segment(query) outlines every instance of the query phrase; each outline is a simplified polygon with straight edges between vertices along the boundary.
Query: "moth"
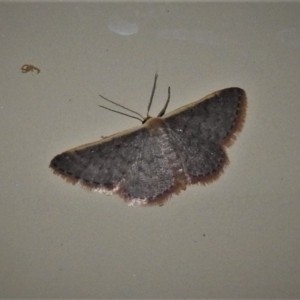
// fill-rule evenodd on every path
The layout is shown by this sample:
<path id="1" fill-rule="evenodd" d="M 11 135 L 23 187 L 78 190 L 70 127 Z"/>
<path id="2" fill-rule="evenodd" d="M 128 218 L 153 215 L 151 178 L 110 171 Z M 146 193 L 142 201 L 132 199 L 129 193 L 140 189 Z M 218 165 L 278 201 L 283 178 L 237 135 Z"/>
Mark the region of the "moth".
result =
<path id="1" fill-rule="evenodd" d="M 178 194 L 190 184 L 208 184 L 219 177 L 228 163 L 226 150 L 234 141 L 238 132 L 242 129 L 246 114 L 247 102 L 245 90 L 237 87 L 226 88 L 215 92 L 197 101 L 165 114 L 170 98 L 170 86 L 168 90 L 168 98 L 163 108 L 157 117 L 150 117 L 149 113 L 154 95 L 158 75 L 156 73 L 146 117 L 134 111 L 112 101 L 100 95 L 104 99 L 127 110 L 136 115 L 131 117 L 141 120 L 142 125 L 104 138 L 98 141 L 74 148 L 56 156 L 52 159 L 50 166 L 54 172 L 73 184 L 78 182 L 86 188 L 107 194 L 117 194 L 130 205 L 139 205 L 143 206 L 156 205 L 162 205 L 172 194 Z"/>

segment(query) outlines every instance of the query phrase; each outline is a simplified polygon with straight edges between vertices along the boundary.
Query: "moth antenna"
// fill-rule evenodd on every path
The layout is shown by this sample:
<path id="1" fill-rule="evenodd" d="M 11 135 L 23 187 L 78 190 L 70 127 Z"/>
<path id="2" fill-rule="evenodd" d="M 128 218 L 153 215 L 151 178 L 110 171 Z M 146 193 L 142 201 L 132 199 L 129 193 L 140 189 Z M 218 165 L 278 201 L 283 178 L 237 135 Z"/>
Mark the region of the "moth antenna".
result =
<path id="1" fill-rule="evenodd" d="M 170 87 L 168 87 L 168 98 L 163 108 L 159 114 L 158 113 L 158 117 L 162 117 L 165 113 L 169 103 L 170 99 Z"/>
<path id="2" fill-rule="evenodd" d="M 142 122 L 142 123 L 144 122 L 144 118 L 142 119 L 139 118 L 125 113 L 120 112 L 116 110 L 111 109 L 101 105 L 98 106 L 100 107 L 110 111 L 123 115 L 128 116 L 128 117 L 136 119 Z"/>
<path id="3" fill-rule="evenodd" d="M 147 114 L 147 118 L 150 118 L 149 113 L 152 103 L 154 95 L 156 88 L 156 84 L 158 75 L 157 72 L 155 74 L 154 83 L 151 94 L 150 100 L 148 105 Z"/>
<path id="4" fill-rule="evenodd" d="M 144 117 L 139 113 L 126 107 L 119 104 L 101 95 L 99 95 L 100 97 L 109 102 L 124 109 L 133 113 L 139 116 L 144 120 Z M 98 105 L 101 107 L 104 107 L 102 106 Z M 114 111 L 113 109 L 112 111 Z M 115 112 L 117 112 L 116 110 Z"/>

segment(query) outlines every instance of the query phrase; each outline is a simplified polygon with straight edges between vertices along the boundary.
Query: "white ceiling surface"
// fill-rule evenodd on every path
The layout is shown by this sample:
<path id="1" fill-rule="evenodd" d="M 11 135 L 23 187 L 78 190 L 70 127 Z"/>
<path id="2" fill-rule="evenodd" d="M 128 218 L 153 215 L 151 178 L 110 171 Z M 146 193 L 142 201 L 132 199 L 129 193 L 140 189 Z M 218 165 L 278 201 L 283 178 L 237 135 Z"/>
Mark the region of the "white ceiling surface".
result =
<path id="1" fill-rule="evenodd" d="M 300 83 L 300 3 L 251 4 L 165 3 L 130 3 L 9 4 L 1 3 L 0 8 L 0 126 L 1 149 L 0 230 L 0 296 L 8 298 L 92 298 L 233 298 L 295 298 L 300 297 L 300 186 L 299 182 L 300 162 Z M 86 191 L 79 186 L 73 186 L 52 173 L 48 167 L 50 160 L 60 152 L 137 125 L 138 121 L 100 109 L 99 104 L 107 105 L 100 94 L 145 114 L 156 70 L 159 74 L 157 91 L 151 113 L 156 116 L 167 97 L 167 87 L 171 86 L 171 102 L 168 111 L 189 103 L 221 88 L 239 86 L 246 90 L 249 102 L 244 129 L 228 152 L 230 163 L 221 177 L 209 186 L 193 186 L 171 199 L 162 207 L 128 207 L 120 198 Z M 42 72 L 23 74 L 20 69 L 24 63 L 36 65 Z"/>

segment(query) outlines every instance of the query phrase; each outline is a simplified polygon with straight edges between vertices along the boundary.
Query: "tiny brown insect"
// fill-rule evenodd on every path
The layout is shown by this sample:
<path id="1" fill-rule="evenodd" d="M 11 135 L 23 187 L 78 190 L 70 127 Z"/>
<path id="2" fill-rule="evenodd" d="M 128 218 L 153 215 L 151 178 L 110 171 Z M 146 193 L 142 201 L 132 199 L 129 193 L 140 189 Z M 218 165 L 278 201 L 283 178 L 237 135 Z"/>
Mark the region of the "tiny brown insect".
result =
<path id="1" fill-rule="evenodd" d="M 21 68 L 22 73 L 25 73 L 32 72 L 36 71 L 38 75 L 40 73 L 40 69 L 30 64 L 24 64 Z"/>

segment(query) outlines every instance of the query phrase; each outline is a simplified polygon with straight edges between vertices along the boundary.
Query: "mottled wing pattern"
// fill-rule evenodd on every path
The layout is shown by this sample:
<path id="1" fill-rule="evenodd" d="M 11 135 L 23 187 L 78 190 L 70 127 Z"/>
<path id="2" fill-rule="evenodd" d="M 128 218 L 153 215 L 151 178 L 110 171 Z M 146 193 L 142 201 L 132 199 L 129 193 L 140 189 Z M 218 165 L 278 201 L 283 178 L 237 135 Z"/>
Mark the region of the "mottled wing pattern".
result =
<path id="1" fill-rule="evenodd" d="M 72 149 L 54 157 L 50 165 L 56 172 L 65 177 L 73 183 L 79 182 L 86 186 L 93 188 L 103 189 L 109 192 L 114 190 L 120 183 L 125 174 L 128 172 L 128 168 L 134 164 L 143 146 L 145 133 L 144 130 L 138 130 L 125 135 L 119 135 L 114 138 L 105 138 L 98 142 Z"/>
<path id="2" fill-rule="evenodd" d="M 158 204 L 162 202 L 166 195 L 164 194 L 171 192 L 175 187 L 175 182 L 172 169 L 166 156 L 164 150 L 161 146 L 161 136 L 151 134 L 151 129 L 146 129 L 142 148 L 135 163 L 128 170 L 128 172 L 125 176 L 120 192 L 124 199 L 132 199 L 132 203 L 145 204 L 151 204 L 153 203 Z"/>
<path id="3" fill-rule="evenodd" d="M 164 117 L 170 128 L 180 135 L 191 134 L 206 140 L 224 144 L 232 138 L 237 130 L 239 130 L 244 120 L 246 108 L 246 96 L 244 91 L 239 88 L 229 88 L 214 93 L 196 102 L 178 109 L 168 114 Z"/>
<path id="4" fill-rule="evenodd" d="M 188 179 L 188 183 L 194 183 L 201 182 L 205 183 L 210 181 L 216 178 L 223 167 L 227 162 L 227 156 L 222 146 L 210 141 L 205 140 L 195 136 L 191 134 L 187 136 L 178 135 L 174 132 L 170 131 L 170 135 L 174 141 L 176 141 L 176 146 L 178 150 L 178 153 L 181 153 L 181 158 L 185 173 Z"/>
<path id="5" fill-rule="evenodd" d="M 224 166 L 228 161 L 226 153 L 223 145 L 229 145 L 234 140 L 236 132 L 241 129 L 244 120 L 246 108 L 246 96 L 244 91 L 239 88 L 228 88 L 212 94 L 194 103 L 190 104 L 170 113 L 164 117 L 165 122 L 170 129 L 170 133 L 181 147 L 181 151 L 185 154 L 184 157 L 185 170 L 192 183 L 201 182 L 207 182 L 218 177 Z"/>
<path id="6" fill-rule="evenodd" d="M 50 166 L 55 172 L 74 184 L 78 182 L 87 187 L 102 192 L 110 194 L 117 193 L 128 202 L 141 204 L 145 204 L 160 195 L 171 189 L 174 182 L 171 170 L 169 170 L 166 159 L 157 141 L 157 137 L 151 137 L 147 128 L 142 127 L 127 134 L 120 134 L 113 138 L 107 138 L 95 143 L 72 149 L 54 157 L 51 162 Z"/>

